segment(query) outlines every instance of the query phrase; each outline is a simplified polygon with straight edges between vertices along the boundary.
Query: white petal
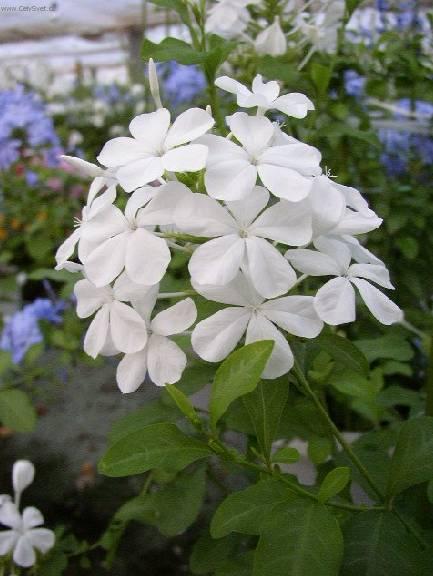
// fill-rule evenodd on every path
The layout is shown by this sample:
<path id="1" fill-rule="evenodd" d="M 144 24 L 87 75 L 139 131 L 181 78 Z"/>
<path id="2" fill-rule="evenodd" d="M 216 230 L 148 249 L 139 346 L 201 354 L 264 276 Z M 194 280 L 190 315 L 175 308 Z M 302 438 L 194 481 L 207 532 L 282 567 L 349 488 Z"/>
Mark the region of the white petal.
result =
<path id="1" fill-rule="evenodd" d="M 239 224 L 243 227 L 249 226 L 262 210 L 267 206 L 269 199 L 269 194 L 267 190 L 260 186 L 255 186 L 247 196 L 240 200 L 230 202 L 226 202 L 227 207 L 236 219 Z"/>
<path id="2" fill-rule="evenodd" d="M 6 555 L 10 553 L 14 547 L 19 536 L 19 533 L 13 530 L 6 530 L 4 531 L 0 531 L 0 556 Z"/>
<path id="3" fill-rule="evenodd" d="M 346 235 L 338 238 L 348 246 L 351 252 L 353 258 L 356 262 L 366 264 L 373 264 L 378 265 L 385 266 L 384 262 L 375 255 L 361 244 L 357 238 Z"/>
<path id="4" fill-rule="evenodd" d="M 375 215 L 371 216 L 366 216 L 361 213 L 347 209 L 345 214 L 338 223 L 333 232 L 334 233 L 340 235 L 344 234 L 353 235 L 366 233 L 378 228 L 383 220 Z"/>
<path id="5" fill-rule="evenodd" d="M 307 197 L 311 189 L 312 184 L 312 180 L 303 176 L 293 169 L 269 164 L 260 164 L 257 168 L 258 174 L 264 186 L 274 195 L 292 202 L 297 202 Z"/>
<path id="6" fill-rule="evenodd" d="M 344 215 L 346 208 L 345 200 L 343 195 L 330 179 L 325 176 L 319 176 L 313 179 L 313 185 L 308 200 L 310 204 L 313 215 L 313 226 L 315 235 L 317 236 L 326 232 L 335 227 Z"/>
<path id="7" fill-rule="evenodd" d="M 337 238 L 323 236 L 319 236 L 321 237 L 314 239 L 313 243 L 317 250 L 326 254 L 337 263 L 340 269 L 340 275 L 346 273 L 349 267 L 351 259 L 351 252 L 347 245 L 342 242 Z"/>
<path id="8" fill-rule="evenodd" d="M 60 246 L 57 250 L 55 257 L 56 262 L 58 266 L 62 265 L 74 254 L 75 247 L 79 240 L 81 235 L 81 229 L 77 228 Z"/>
<path id="9" fill-rule="evenodd" d="M 334 182 L 334 186 L 342 193 L 345 198 L 346 205 L 367 217 L 374 217 L 376 216 L 373 210 L 368 207 L 368 203 L 362 196 L 359 191 L 352 187 L 345 186 L 338 183 Z"/>
<path id="10" fill-rule="evenodd" d="M 85 260 L 85 274 L 96 287 L 102 287 L 107 285 L 117 277 L 123 270 L 125 263 L 125 254 L 127 243 L 130 233 L 126 232 L 109 239 L 98 246 Z"/>
<path id="11" fill-rule="evenodd" d="M 135 221 L 136 215 L 138 210 L 144 206 L 154 197 L 157 192 L 157 188 L 149 186 L 145 186 L 138 189 L 132 193 L 126 205 L 125 210 L 125 217 L 131 225 Z"/>
<path id="12" fill-rule="evenodd" d="M 248 153 L 240 146 L 228 139 L 223 137 L 210 134 L 206 134 L 197 140 L 196 142 L 204 145 L 209 149 L 207 163 L 208 167 L 212 166 L 228 159 L 235 159 L 239 160 L 241 159 L 248 160 Z"/>
<path id="13" fill-rule="evenodd" d="M 314 299 L 314 307 L 319 317 L 328 324 L 335 325 L 346 323 L 354 321 L 356 316 L 355 299 L 355 292 L 350 282 L 345 278 L 335 278 L 329 281 L 319 289 Z"/>
<path id="14" fill-rule="evenodd" d="M 36 556 L 32 545 L 31 540 L 28 534 L 22 534 L 19 538 L 14 549 L 13 556 L 13 560 L 18 566 L 25 567 L 29 567 L 34 565 L 36 561 Z"/>
<path id="15" fill-rule="evenodd" d="M 297 171 L 306 176 L 316 176 L 320 175 L 321 171 L 320 167 L 321 155 L 319 151 L 314 147 L 297 141 L 286 145 L 268 147 L 261 155 L 259 160 L 260 164 L 267 164 L 289 168 Z"/>
<path id="16" fill-rule="evenodd" d="M 38 549 L 41 553 L 45 553 L 49 551 L 54 545 L 55 541 L 55 537 L 54 532 L 48 529 L 42 528 L 38 528 L 28 531 L 27 535 L 30 541 L 34 548 Z"/>
<path id="17" fill-rule="evenodd" d="M 128 222 L 120 209 L 112 205 L 110 205 L 102 211 L 94 214 L 92 218 L 84 222 L 81 226 L 81 236 L 83 240 L 92 243 L 100 243 L 107 239 L 123 232 L 128 228 Z"/>
<path id="18" fill-rule="evenodd" d="M 184 185 L 179 182 L 171 181 L 155 189 L 156 193 L 150 202 L 142 209 L 137 213 L 137 222 L 138 226 L 159 225 L 171 224 L 175 223 L 175 215 L 179 203 L 187 197 L 192 195 L 191 191 Z"/>
<path id="19" fill-rule="evenodd" d="M 159 386 L 163 386 L 167 384 L 172 384 L 180 380 L 187 363 L 187 359 L 185 353 L 180 349 L 178 345 L 164 336 L 152 334 L 149 340 L 147 351 L 147 361 L 149 376 L 153 383 Z"/>
<path id="20" fill-rule="evenodd" d="M 181 231 L 197 236 L 212 237 L 223 236 L 237 231 L 237 227 L 236 222 L 227 210 L 218 202 L 214 199 L 203 194 L 197 193 L 184 196 L 177 206 L 175 217 L 176 225 Z"/>
<path id="21" fill-rule="evenodd" d="M 394 323 L 401 322 L 403 319 L 403 313 L 397 305 L 393 302 L 384 294 L 365 280 L 353 278 L 352 281 L 358 289 L 363 300 L 370 311 L 378 321 L 385 325 L 390 325 Z"/>
<path id="22" fill-rule="evenodd" d="M 164 108 L 160 108 L 154 112 L 142 114 L 135 117 L 128 126 L 131 133 L 139 142 L 142 150 L 146 152 L 155 152 L 161 149 L 170 124 L 170 112 Z"/>
<path id="23" fill-rule="evenodd" d="M 207 299 L 225 304 L 240 306 L 255 306 L 263 303 L 263 298 L 256 291 L 244 273 L 238 273 L 236 277 L 230 282 L 224 286 L 208 285 L 199 284 L 192 280 L 192 286 L 198 293 Z"/>
<path id="24" fill-rule="evenodd" d="M 303 203 L 293 203 L 285 200 L 281 200 L 263 212 L 249 228 L 249 232 L 255 235 L 270 239 L 275 241 L 294 246 L 304 245 L 310 242 L 312 235 L 312 225 L 310 211 L 307 205 Z"/>
<path id="25" fill-rule="evenodd" d="M 110 299 L 111 289 L 107 287 L 98 288 L 86 279 L 82 279 L 75 284 L 74 289 L 74 293 L 77 300 L 77 315 L 81 318 L 85 318 L 91 315 Z"/>
<path id="26" fill-rule="evenodd" d="M 214 119 L 206 111 L 199 108 L 191 108 L 180 115 L 175 121 L 168 132 L 165 142 L 167 148 L 172 148 L 176 146 L 190 142 L 205 134 L 215 123 Z"/>
<path id="27" fill-rule="evenodd" d="M 370 280 L 381 286 L 386 288 L 393 289 L 393 286 L 390 281 L 388 269 L 384 265 L 364 264 L 352 264 L 348 270 L 348 276 L 354 278 L 358 277 Z"/>
<path id="28" fill-rule="evenodd" d="M 138 228 L 129 235 L 126 248 L 125 261 L 125 268 L 127 273 L 131 280 L 139 284 L 153 285 L 159 282 L 163 277 L 170 262 L 171 255 L 165 239 L 156 236 L 150 232 L 142 228 Z"/>
<path id="29" fill-rule="evenodd" d="M 238 112 L 227 118 L 228 126 L 237 139 L 252 156 L 258 156 L 266 147 L 269 143 L 274 133 L 274 129 L 271 121 L 264 116 L 250 116 L 243 112 Z"/>
<path id="30" fill-rule="evenodd" d="M 152 285 L 144 285 L 133 282 L 126 272 L 123 272 L 116 280 L 113 286 L 112 292 L 116 300 L 123 301 L 125 302 L 138 300 L 148 297 L 149 293 L 154 293 L 154 297 L 156 298 L 158 292 L 159 286 L 158 284 Z"/>
<path id="31" fill-rule="evenodd" d="M 231 281 L 236 275 L 239 270 L 244 255 L 245 247 L 245 241 L 235 234 L 231 234 L 223 237 L 213 239 L 198 247 L 193 254 L 190 260 L 188 268 L 192 278 L 199 284 L 207 284 L 224 285 Z"/>
<path id="32" fill-rule="evenodd" d="M 144 154 L 142 154 L 141 159 L 138 159 L 123 166 L 116 171 L 116 175 L 122 187 L 128 192 L 130 192 L 151 182 L 161 177 L 164 173 L 164 169 L 161 157 L 157 156 L 148 156 L 143 158 Z"/>
<path id="33" fill-rule="evenodd" d="M 340 276 L 340 267 L 336 261 L 326 254 L 317 251 L 306 249 L 297 249 L 295 250 L 288 250 L 285 254 L 285 256 L 294 267 L 301 272 L 313 276 L 324 276 L 331 275 Z"/>
<path id="34" fill-rule="evenodd" d="M 193 331 L 191 339 L 192 346 L 195 352 L 203 359 L 212 362 L 218 362 L 222 360 L 232 352 L 245 332 L 250 316 L 250 311 L 243 308 L 234 308 L 230 307 L 219 311 L 208 318 L 198 323 Z"/>
<path id="35" fill-rule="evenodd" d="M 256 184 L 257 178 L 257 168 L 251 164 L 247 159 L 239 159 L 227 157 L 224 161 L 207 166 L 205 177 L 205 181 L 206 189 L 209 195 L 214 198 L 229 201 L 239 200 L 248 196 Z"/>
<path id="36" fill-rule="evenodd" d="M 238 95 L 239 94 L 246 96 L 253 95 L 248 88 L 239 82 L 227 76 L 223 76 L 215 79 L 215 85 L 221 89 L 226 91 L 230 93 Z"/>
<path id="37" fill-rule="evenodd" d="M 309 296 L 289 296 L 268 301 L 261 306 L 262 313 L 271 321 L 290 333 L 300 337 L 311 338 L 315 338 L 320 332 L 323 326 L 323 322 L 318 317 L 314 307 L 314 298 Z"/>
<path id="38" fill-rule="evenodd" d="M 122 166 L 128 163 L 135 161 L 144 156 L 143 146 L 141 142 L 129 137 L 118 137 L 108 141 L 104 146 L 101 152 L 97 158 L 100 163 L 107 167 L 115 167 Z"/>
<path id="39" fill-rule="evenodd" d="M 252 85 L 252 89 L 255 94 L 260 95 L 265 97 L 266 101 L 270 104 L 274 102 L 277 98 L 280 92 L 280 88 L 278 82 L 272 81 L 264 83 L 261 75 L 257 74 L 253 80 Z"/>
<path id="40" fill-rule="evenodd" d="M 5 502 L 0 508 L 0 524 L 17 530 L 21 530 L 22 524 L 21 516 L 13 502 Z"/>
<path id="41" fill-rule="evenodd" d="M 115 184 L 108 187 L 105 192 L 97 196 L 100 190 L 108 183 L 106 178 L 99 177 L 94 179 L 90 187 L 86 205 L 88 209 L 87 218 L 91 218 L 106 208 L 116 200 L 116 186 Z"/>
<path id="42" fill-rule="evenodd" d="M 116 373 L 116 379 L 119 389 L 124 393 L 130 393 L 136 391 L 145 379 L 147 370 L 146 357 L 146 349 L 132 354 L 125 354 L 125 355 L 118 365 Z"/>
<path id="43" fill-rule="evenodd" d="M 147 341 L 147 328 L 145 322 L 133 308 L 123 303 L 114 300 L 110 306 L 110 326 L 111 334 L 115 347 L 120 351 L 126 353 L 133 353 L 143 349 Z"/>
<path id="44" fill-rule="evenodd" d="M 273 104 L 273 107 L 289 116 L 297 118 L 304 118 L 310 110 L 314 110 L 314 105 L 304 94 L 298 93 L 291 93 L 277 98 Z"/>
<path id="45" fill-rule="evenodd" d="M 178 302 L 174 305 L 158 313 L 152 321 L 150 326 L 152 331 L 156 334 L 163 336 L 167 336 L 180 333 L 189 328 L 195 321 L 197 317 L 197 310 L 194 302 L 191 298 L 187 298 Z"/>
<path id="46" fill-rule="evenodd" d="M 110 306 L 106 303 L 96 314 L 87 331 L 84 340 L 84 352 L 95 359 L 103 348 L 106 341 L 109 327 Z"/>
<path id="47" fill-rule="evenodd" d="M 262 378 L 267 379 L 274 379 L 286 373 L 292 368 L 294 361 L 293 355 L 286 339 L 272 323 L 259 313 L 254 315 L 251 319 L 248 325 L 245 343 L 248 344 L 256 341 L 267 340 L 274 340 L 274 347 L 270 357 L 262 374 Z"/>
<path id="48" fill-rule="evenodd" d="M 61 155 L 60 158 L 64 161 L 70 166 L 79 174 L 85 176 L 95 177 L 99 176 L 104 173 L 102 169 L 96 165 L 86 161 L 80 158 L 66 155 Z"/>
<path id="49" fill-rule="evenodd" d="M 207 147 L 201 144 L 189 144 L 170 150 L 162 156 L 162 162 L 165 170 L 172 172 L 195 172 L 205 168 L 208 151 Z"/>
<path id="50" fill-rule="evenodd" d="M 34 507 L 26 507 L 23 512 L 23 526 L 25 531 L 31 528 L 42 525 L 44 522 L 44 517 L 38 509 Z"/>
<path id="51" fill-rule="evenodd" d="M 259 294 L 266 298 L 272 298 L 280 295 L 286 293 L 289 289 L 296 281 L 296 274 L 288 262 L 277 249 L 264 239 L 251 237 L 245 240 L 247 251 L 247 262 L 248 270 L 252 283 Z"/>

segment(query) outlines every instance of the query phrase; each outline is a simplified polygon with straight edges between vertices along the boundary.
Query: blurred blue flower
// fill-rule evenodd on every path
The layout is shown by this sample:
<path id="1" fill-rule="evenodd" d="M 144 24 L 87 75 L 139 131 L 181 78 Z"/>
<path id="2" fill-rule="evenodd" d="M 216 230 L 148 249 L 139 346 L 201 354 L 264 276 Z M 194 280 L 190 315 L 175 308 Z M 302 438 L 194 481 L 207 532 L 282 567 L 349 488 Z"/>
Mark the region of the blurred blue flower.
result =
<path id="1" fill-rule="evenodd" d="M 42 341 L 43 337 L 38 322 L 40 320 L 44 320 L 56 324 L 60 323 L 62 319 L 61 314 L 65 306 L 62 301 L 54 302 L 48 299 L 40 298 L 29 304 L 25 305 L 23 309 L 14 313 L 10 318 L 6 320 L 0 339 L 0 349 L 11 352 L 13 362 L 17 364 L 21 362 L 27 351 L 30 347 Z"/>
<path id="2" fill-rule="evenodd" d="M 28 186 L 33 186 L 37 184 L 39 180 L 39 177 L 37 173 L 31 170 L 27 170 L 25 173 L 25 179 Z"/>
<path id="3" fill-rule="evenodd" d="M 363 95 L 366 79 L 354 70 L 349 69 L 344 71 L 344 81 L 345 89 L 347 94 L 356 98 L 359 98 Z"/>
<path id="4" fill-rule="evenodd" d="M 0 138 L 0 170 L 5 170 L 11 165 L 19 159 L 20 155 L 19 150 L 21 143 L 18 139 L 14 139 Z"/>
<path id="5" fill-rule="evenodd" d="M 175 106 L 185 103 L 190 102 L 206 88 L 206 81 L 203 73 L 195 65 L 182 65 L 172 61 L 166 65 L 166 76 L 163 82 L 164 91 L 171 104 Z"/>

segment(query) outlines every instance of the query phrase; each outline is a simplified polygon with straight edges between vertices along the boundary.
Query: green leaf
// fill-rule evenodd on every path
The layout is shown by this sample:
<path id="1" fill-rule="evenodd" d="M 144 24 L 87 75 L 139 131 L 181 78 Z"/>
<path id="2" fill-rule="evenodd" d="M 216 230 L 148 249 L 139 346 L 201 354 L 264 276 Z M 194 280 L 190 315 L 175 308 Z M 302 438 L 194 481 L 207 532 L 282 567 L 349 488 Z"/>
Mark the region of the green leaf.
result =
<path id="1" fill-rule="evenodd" d="M 395 451 L 391 459 L 390 470 L 387 492 L 388 497 L 392 499 L 398 494 L 409 487 L 433 479 L 433 417 L 426 416 L 407 421 L 401 427 L 396 446 Z"/>
<path id="2" fill-rule="evenodd" d="M 401 362 L 410 360 L 413 356 L 413 349 L 404 337 L 396 334 L 391 334 L 377 338 L 355 341 L 356 347 L 360 349 L 370 363 L 378 359 L 389 359 L 396 360 Z"/>
<path id="3" fill-rule="evenodd" d="M 295 463 L 299 460 L 300 456 L 298 450 L 292 447 L 283 447 L 275 452 L 272 456 L 272 462 L 279 463 L 284 463 L 288 464 Z"/>
<path id="4" fill-rule="evenodd" d="M 205 533 L 198 540 L 194 545 L 190 559 L 190 568 L 192 573 L 196 575 L 208 574 L 222 568 L 235 549 L 238 543 L 238 537 L 232 535 L 219 540 L 215 540 Z"/>
<path id="5" fill-rule="evenodd" d="M 0 390 L 0 420 L 3 425 L 18 432 L 30 432 L 34 429 L 36 422 L 36 412 L 27 394 L 18 389 L 7 389 L 5 390 Z"/>
<path id="6" fill-rule="evenodd" d="M 230 53 L 236 46 L 236 42 L 226 40 L 220 36 L 212 34 L 208 36 L 208 49 L 205 61 L 205 67 L 208 78 L 212 79 L 215 78 L 216 73 L 220 65 L 224 63 Z"/>
<path id="7" fill-rule="evenodd" d="M 118 477 L 139 474 L 155 468 L 161 468 L 166 471 L 175 472 L 180 470 L 197 460 L 210 456 L 213 452 L 205 444 L 181 432 L 174 424 L 165 422 L 148 425 L 124 436 L 111 445 L 99 463 L 99 471 L 107 476 Z"/>
<path id="8" fill-rule="evenodd" d="M 404 527 L 392 513 L 384 512 L 369 511 L 355 515 L 345 524 L 344 535 L 346 544 L 342 572 L 346 576 L 420 576 L 418 560 L 421 551 L 418 545 Z"/>
<path id="9" fill-rule="evenodd" d="M 323 95 L 327 93 L 328 86 L 332 76 L 332 68 L 318 63 L 314 61 L 311 65 L 310 70 L 311 78 L 317 89 L 319 95 Z"/>
<path id="10" fill-rule="evenodd" d="M 188 8 L 187 10 L 187 3 L 182 0 L 151 0 L 152 4 L 168 10 L 175 10 L 179 15 L 183 23 L 189 22 Z"/>
<path id="11" fill-rule="evenodd" d="M 10 352 L 4 350 L 0 350 L 0 375 L 4 374 L 7 370 L 11 369 L 14 366 Z"/>
<path id="12" fill-rule="evenodd" d="M 112 444 L 116 442 L 121 438 L 131 433 L 142 429 L 144 426 L 160 422 L 175 422 L 180 419 L 180 415 L 177 409 L 173 406 L 164 404 L 159 399 L 147 403 L 141 408 L 128 414 L 114 423 L 109 434 L 109 443 Z"/>
<path id="13" fill-rule="evenodd" d="M 280 419 L 288 397 L 288 383 L 287 378 L 272 380 L 260 381 L 255 390 L 251 393 L 243 397 L 243 401 L 251 418 L 259 445 L 263 454 L 267 459 L 270 455 L 272 443 L 275 438 L 279 428 Z"/>
<path id="14" fill-rule="evenodd" d="M 199 52 L 187 43 L 181 40 L 167 36 L 161 43 L 154 43 L 145 38 L 142 43 L 141 54 L 142 58 L 147 61 L 151 58 L 158 62 L 163 62 L 173 60 L 182 64 L 200 64 L 204 62 L 206 58 L 206 54 L 203 52 Z"/>
<path id="15" fill-rule="evenodd" d="M 173 385 L 166 385 L 165 389 L 173 400 L 179 409 L 191 422 L 196 423 L 200 423 L 200 419 L 197 414 L 191 402 L 187 396 Z"/>
<path id="16" fill-rule="evenodd" d="M 216 373 L 214 382 L 212 387 L 210 405 L 211 423 L 214 428 L 217 422 L 226 411 L 229 405 L 238 398 L 254 390 L 258 383 L 261 375 L 271 354 L 274 345 L 274 341 L 259 341 L 247 345 L 229 355 L 227 359 L 221 364 Z"/>
<path id="17" fill-rule="evenodd" d="M 287 489 L 281 481 L 271 479 L 258 481 L 258 483 L 249 487 L 244 490 L 232 493 L 223 501 L 217 509 L 213 517 L 210 528 L 211 535 L 215 538 L 220 538 L 225 536 L 232 532 L 255 535 L 260 533 L 260 522 L 257 520 L 263 518 L 264 514 L 270 511 L 272 507 L 283 502 L 288 502 L 294 498 L 293 492 Z"/>
<path id="18" fill-rule="evenodd" d="M 367 359 L 359 348 L 346 338 L 333 334 L 321 334 L 315 341 L 318 345 L 334 359 L 338 363 L 348 368 L 365 376 L 367 376 L 369 372 L 369 365 Z"/>
<path id="19" fill-rule="evenodd" d="M 325 462 L 330 455 L 333 447 L 331 439 L 327 437 L 322 437 L 316 436 L 309 439 L 308 444 L 308 455 L 312 462 L 317 465 Z"/>
<path id="20" fill-rule="evenodd" d="M 318 501 L 323 504 L 341 492 L 346 486 L 350 480 L 350 468 L 346 467 L 337 467 L 330 471 L 323 480 L 318 493 Z"/>
<path id="21" fill-rule="evenodd" d="M 295 501 L 275 507 L 265 520 L 255 555 L 253 576 L 338 576 L 343 550 L 343 540 L 337 520 L 324 506 L 298 497 Z"/>

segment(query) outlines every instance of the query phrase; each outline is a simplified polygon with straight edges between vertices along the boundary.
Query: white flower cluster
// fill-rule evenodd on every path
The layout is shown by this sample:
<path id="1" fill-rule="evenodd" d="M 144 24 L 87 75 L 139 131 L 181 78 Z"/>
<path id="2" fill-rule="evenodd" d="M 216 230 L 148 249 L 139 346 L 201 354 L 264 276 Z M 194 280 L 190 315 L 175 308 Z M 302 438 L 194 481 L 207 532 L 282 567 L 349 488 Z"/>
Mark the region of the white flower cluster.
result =
<path id="1" fill-rule="evenodd" d="M 245 336 L 245 343 L 270 339 L 276 343 L 262 377 L 277 378 L 290 370 L 294 361 L 285 333 L 305 338 L 316 338 L 324 324 L 337 325 L 355 320 L 355 287 L 373 315 L 385 325 L 402 320 L 402 312 L 373 284 L 392 289 L 386 266 L 360 243 L 357 236 L 377 228 L 382 223 L 357 190 L 338 184 L 320 170 L 320 151 L 284 133 L 279 126 L 264 115 L 271 108 L 300 119 L 315 107 L 304 94 L 279 95 L 278 82 L 265 82 L 257 75 L 250 90 L 229 77 L 220 77 L 216 85 L 235 94 L 240 107 L 257 108 L 257 116 L 238 111 L 226 119 L 230 133 L 225 137 L 209 133 L 215 123 L 209 112 L 195 108 L 185 111 L 170 125 L 170 113 L 164 108 L 134 118 L 129 126 L 132 137 L 118 137 L 106 143 L 98 159 L 105 169 L 71 157 L 68 161 L 94 178 L 79 226 L 57 251 L 57 267 L 84 273 L 75 286 L 79 317 L 95 316 L 85 336 L 84 347 L 89 356 L 124 354 L 117 371 L 117 381 L 122 392 L 132 392 L 140 386 L 147 374 L 156 385 L 178 382 L 186 365 L 186 355 L 169 336 L 185 332 L 195 323 L 197 314 L 193 299 L 187 298 L 153 316 L 152 312 L 159 295 L 159 286 L 171 261 L 171 250 L 180 249 L 190 254 L 188 267 L 193 293 L 226 306 L 194 326 L 191 339 L 193 349 L 203 360 L 221 362 Z M 298 295 L 292 291 L 308 276 L 325 277 L 325 281 L 314 296 Z M 118 184 L 130 195 L 123 211 L 115 205 Z M 178 180 L 195 171 L 194 192 Z M 70 262 L 76 246 L 79 262 Z"/>
<path id="2" fill-rule="evenodd" d="M 36 561 L 36 550 L 44 554 L 54 546 L 55 536 L 51 530 L 41 527 L 45 521 L 39 510 L 34 507 L 26 507 L 21 514 L 19 510 L 22 492 L 33 482 L 35 471 L 32 463 L 25 460 L 20 460 L 14 463 L 12 476 L 14 495 L 14 500 L 8 495 L 0 495 L 0 525 L 9 528 L 0 532 L 0 556 L 12 554 L 13 563 L 21 567 L 32 567 Z"/>

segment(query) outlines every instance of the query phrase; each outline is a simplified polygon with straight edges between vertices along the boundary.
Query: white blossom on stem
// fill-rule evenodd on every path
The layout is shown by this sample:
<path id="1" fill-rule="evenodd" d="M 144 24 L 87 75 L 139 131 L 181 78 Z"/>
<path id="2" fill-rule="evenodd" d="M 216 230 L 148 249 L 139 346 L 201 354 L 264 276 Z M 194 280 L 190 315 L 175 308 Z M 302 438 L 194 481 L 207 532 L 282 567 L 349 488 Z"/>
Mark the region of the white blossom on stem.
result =
<path id="1" fill-rule="evenodd" d="M 287 50 L 287 39 L 281 27 L 280 22 L 278 17 L 275 17 L 274 22 L 263 30 L 258 34 L 254 43 L 257 54 L 276 56 L 285 54 Z"/>

